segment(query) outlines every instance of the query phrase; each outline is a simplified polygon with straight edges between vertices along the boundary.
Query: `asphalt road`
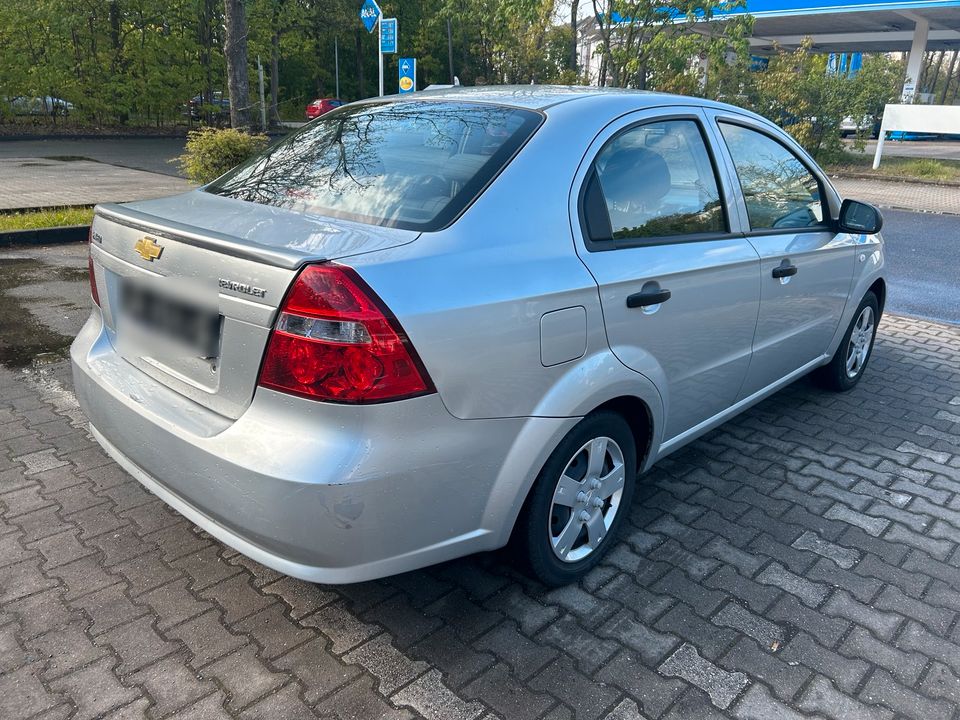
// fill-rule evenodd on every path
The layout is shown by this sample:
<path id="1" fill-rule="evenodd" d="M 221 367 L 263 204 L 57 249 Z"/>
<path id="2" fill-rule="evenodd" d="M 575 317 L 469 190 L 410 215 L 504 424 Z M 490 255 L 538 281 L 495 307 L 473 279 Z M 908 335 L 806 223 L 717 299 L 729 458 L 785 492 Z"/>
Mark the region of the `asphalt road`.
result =
<path id="1" fill-rule="evenodd" d="M 884 223 L 883 234 L 886 244 L 886 257 L 888 265 L 888 296 L 886 308 L 888 312 L 956 323 L 960 323 L 960 216 L 913 213 L 891 210 L 883 210 Z"/>
<path id="2" fill-rule="evenodd" d="M 183 153 L 185 138 L 132 138 L 79 139 L 52 138 L 40 140 L 0 140 L 0 158 L 36 158 L 40 159 L 85 158 L 97 162 L 172 176 L 179 176 L 178 167 L 170 161 Z"/>
<path id="3" fill-rule="evenodd" d="M 941 159 L 960 160 L 960 141 L 895 141 L 889 140 L 884 144 L 883 157 L 908 157 Z M 873 140 L 867 142 L 863 152 L 871 156 L 875 153 L 877 141 Z M 848 141 L 848 150 L 853 151 L 852 141 Z"/>

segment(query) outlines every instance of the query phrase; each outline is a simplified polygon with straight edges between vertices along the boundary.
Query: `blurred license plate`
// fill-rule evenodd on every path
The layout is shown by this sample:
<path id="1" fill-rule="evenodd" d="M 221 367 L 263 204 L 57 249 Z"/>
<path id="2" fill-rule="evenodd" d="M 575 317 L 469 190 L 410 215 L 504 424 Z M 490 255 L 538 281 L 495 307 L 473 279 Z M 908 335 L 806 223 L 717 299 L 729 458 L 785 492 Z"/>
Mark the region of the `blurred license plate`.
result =
<path id="1" fill-rule="evenodd" d="M 119 286 L 119 304 L 118 335 L 128 344 L 149 355 L 191 355 L 209 359 L 217 358 L 219 351 L 222 316 L 212 308 L 205 308 L 200 304 L 169 295 L 150 286 L 122 279 Z"/>

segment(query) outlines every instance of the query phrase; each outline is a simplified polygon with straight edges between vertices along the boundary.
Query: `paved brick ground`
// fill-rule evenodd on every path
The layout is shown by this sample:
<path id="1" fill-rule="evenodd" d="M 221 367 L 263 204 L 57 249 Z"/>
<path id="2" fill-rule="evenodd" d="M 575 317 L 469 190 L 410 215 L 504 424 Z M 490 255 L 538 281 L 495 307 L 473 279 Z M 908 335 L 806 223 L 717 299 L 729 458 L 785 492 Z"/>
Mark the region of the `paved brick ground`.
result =
<path id="1" fill-rule="evenodd" d="M 410 718 L 449 720 L 484 718 L 796 718 L 957 720 L 960 700 L 960 327 L 887 317 L 881 327 L 873 362 L 860 388 L 846 395 L 826 394 L 801 381 L 661 464 L 645 478 L 622 541 L 582 585 L 549 591 L 514 573 L 498 555 L 471 558 L 378 582 L 326 588 L 285 578 L 227 549 L 160 504 L 109 460 L 86 435 L 64 363 L 17 373 L 0 369 L 0 718 L 78 718 Z"/>
<path id="2" fill-rule="evenodd" d="M 960 214 L 960 187 L 884 180 L 845 178 L 831 178 L 831 181 L 841 196 L 859 200 L 873 204 L 883 208 L 892 208 L 935 213 Z"/>

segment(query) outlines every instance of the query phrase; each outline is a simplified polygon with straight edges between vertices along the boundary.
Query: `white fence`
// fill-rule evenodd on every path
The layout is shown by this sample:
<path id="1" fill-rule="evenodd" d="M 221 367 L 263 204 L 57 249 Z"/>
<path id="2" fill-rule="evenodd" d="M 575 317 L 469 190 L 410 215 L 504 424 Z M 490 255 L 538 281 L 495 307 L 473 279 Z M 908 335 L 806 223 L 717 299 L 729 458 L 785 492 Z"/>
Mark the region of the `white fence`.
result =
<path id="1" fill-rule="evenodd" d="M 960 106 L 887 104 L 885 108 L 879 134 L 873 165 L 874 170 L 879 167 L 882 152 L 884 145 L 886 133 L 892 131 L 903 131 L 942 134 L 960 134 Z"/>

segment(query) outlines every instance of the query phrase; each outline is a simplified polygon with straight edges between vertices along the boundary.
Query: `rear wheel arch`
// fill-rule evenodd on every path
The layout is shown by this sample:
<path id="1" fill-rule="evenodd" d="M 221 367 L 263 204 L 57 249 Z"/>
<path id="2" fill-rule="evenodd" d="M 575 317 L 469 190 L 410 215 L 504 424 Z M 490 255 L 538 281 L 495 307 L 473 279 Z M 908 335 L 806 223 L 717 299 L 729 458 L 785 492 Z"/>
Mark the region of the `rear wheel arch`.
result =
<path id="1" fill-rule="evenodd" d="M 575 582 L 595 566 L 610 548 L 629 511 L 638 469 L 634 429 L 623 413 L 611 407 L 601 406 L 580 419 L 553 448 L 527 494 L 513 527 L 510 539 L 511 557 L 535 577 L 550 587 Z"/>
<path id="2" fill-rule="evenodd" d="M 638 472 L 643 469 L 653 447 L 654 429 L 653 413 L 647 403 L 639 397 L 630 395 L 622 395 L 603 402 L 584 415 L 581 421 L 604 412 L 611 412 L 620 416 L 628 425 L 635 442 L 636 454 L 635 462 Z M 513 536 L 530 499 L 533 490 L 535 478 L 540 474 L 554 452 L 574 429 L 570 429 L 558 438 L 547 451 L 543 464 L 536 468 L 526 487 L 526 492 L 513 518 L 510 535 Z"/>
<path id="3" fill-rule="evenodd" d="M 652 448 L 654 423 L 652 413 L 647 403 L 638 397 L 626 395 L 606 401 L 592 411 L 588 415 L 603 411 L 611 411 L 621 415 L 630 427 L 634 438 L 637 454 L 636 460 L 638 471 L 644 467 Z"/>
<path id="4" fill-rule="evenodd" d="M 500 467 L 483 516 L 484 526 L 493 532 L 492 549 L 509 544 L 536 480 L 554 452 L 579 423 L 604 409 L 617 413 L 627 424 L 635 441 L 637 469 L 642 471 L 656 455 L 663 415 L 663 396 L 660 389 L 646 376 L 624 367 L 609 351 L 574 365 L 545 397 L 508 451 Z M 587 394 L 583 390 L 595 390 L 584 378 L 604 377 L 606 381 L 600 391 Z"/>

